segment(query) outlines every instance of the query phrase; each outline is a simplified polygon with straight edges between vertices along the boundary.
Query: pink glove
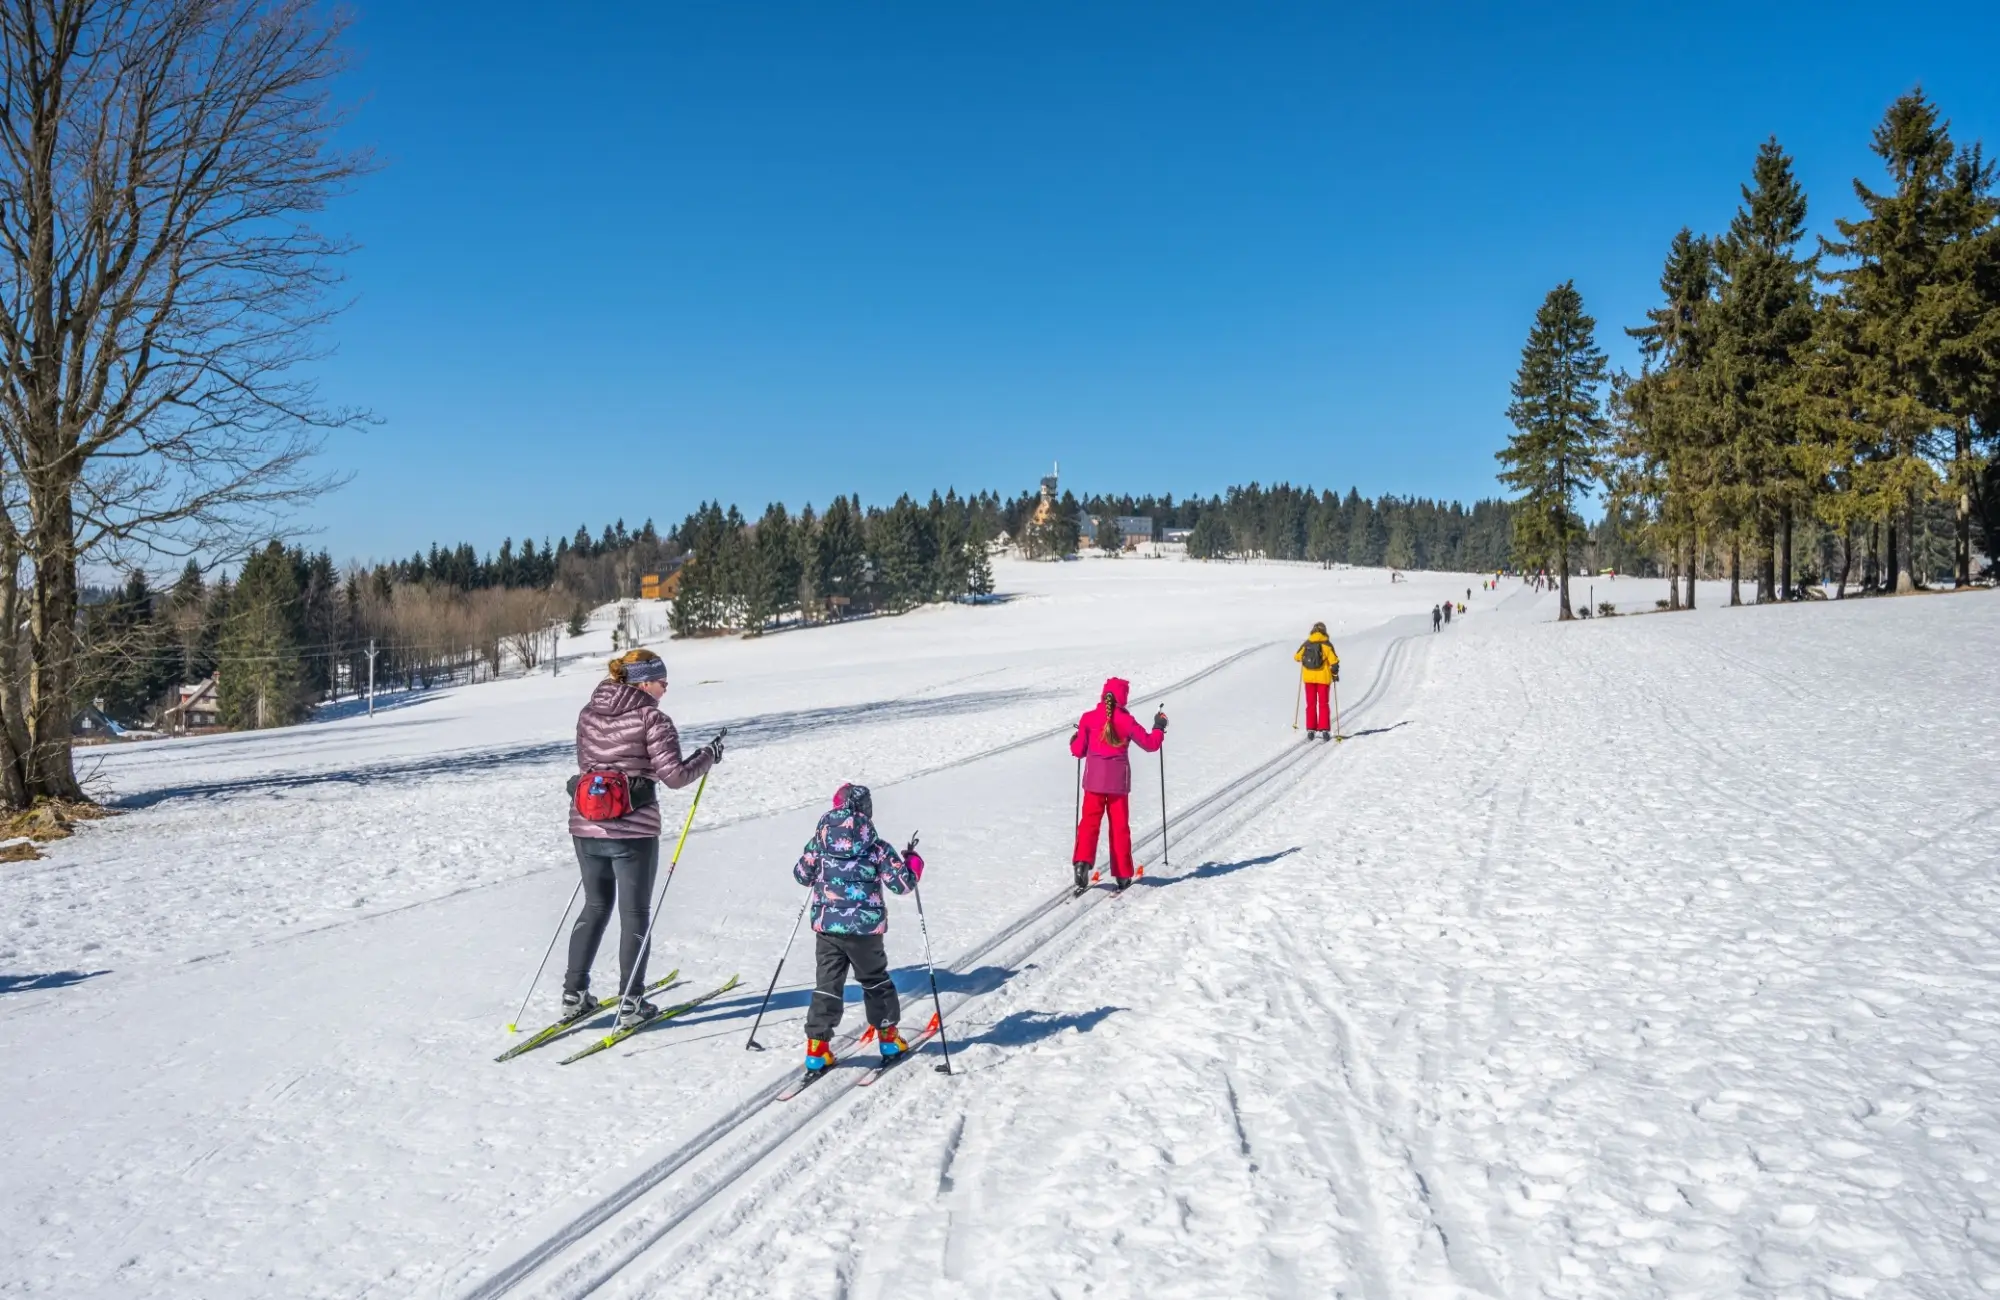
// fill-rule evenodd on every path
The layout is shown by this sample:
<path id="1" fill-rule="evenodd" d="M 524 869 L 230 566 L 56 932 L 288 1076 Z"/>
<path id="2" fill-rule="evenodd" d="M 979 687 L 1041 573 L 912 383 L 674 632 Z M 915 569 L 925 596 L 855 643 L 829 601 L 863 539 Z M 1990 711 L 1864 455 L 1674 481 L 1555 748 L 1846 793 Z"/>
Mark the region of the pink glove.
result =
<path id="1" fill-rule="evenodd" d="M 914 850 L 907 853 L 904 858 L 906 864 L 914 877 L 920 881 L 925 867 L 924 859 Z"/>

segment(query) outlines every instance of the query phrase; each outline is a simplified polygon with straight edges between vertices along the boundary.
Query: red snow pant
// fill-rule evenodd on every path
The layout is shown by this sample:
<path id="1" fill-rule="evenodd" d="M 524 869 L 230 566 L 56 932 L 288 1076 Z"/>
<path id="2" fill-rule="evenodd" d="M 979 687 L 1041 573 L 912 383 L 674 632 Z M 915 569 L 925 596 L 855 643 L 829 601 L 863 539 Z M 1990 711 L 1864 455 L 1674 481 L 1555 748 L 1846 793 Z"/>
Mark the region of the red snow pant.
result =
<path id="1" fill-rule="evenodd" d="M 1111 860 L 1114 877 L 1128 880 L 1135 875 L 1131 846 L 1127 795 L 1086 792 L 1083 796 L 1081 819 L 1078 826 L 1072 861 L 1094 862 L 1098 843 L 1100 818 L 1109 811 Z"/>
<path id="2" fill-rule="evenodd" d="M 1306 682 L 1304 686 L 1306 721 L 1308 731 L 1321 731 L 1330 730 L 1329 705 L 1330 684 Z"/>

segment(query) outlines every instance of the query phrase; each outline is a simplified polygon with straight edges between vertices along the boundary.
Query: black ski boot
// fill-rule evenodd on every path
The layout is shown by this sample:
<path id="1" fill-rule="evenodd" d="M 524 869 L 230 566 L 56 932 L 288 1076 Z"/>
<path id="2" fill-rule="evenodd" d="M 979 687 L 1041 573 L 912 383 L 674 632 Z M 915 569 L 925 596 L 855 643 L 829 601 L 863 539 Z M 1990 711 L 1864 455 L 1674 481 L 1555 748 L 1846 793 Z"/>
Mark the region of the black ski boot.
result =
<path id="1" fill-rule="evenodd" d="M 617 1027 L 621 1029 L 630 1028 L 646 1022 L 660 1015 L 660 1008 L 643 997 L 633 996 L 620 999 Z"/>
<path id="2" fill-rule="evenodd" d="M 1073 863 L 1074 869 L 1074 892 L 1080 894 L 1088 889 L 1090 884 L 1091 863 L 1084 861 L 1077 861 Z"/>
<path id="3" fill-rule="evenodd" d="M 574 992 L 567 992 L 563 994 L 560 1012 L 560 1019 L 565 1022 L 582 1019 L 597 1009 L 597 1001 L 587 988 Z"/>

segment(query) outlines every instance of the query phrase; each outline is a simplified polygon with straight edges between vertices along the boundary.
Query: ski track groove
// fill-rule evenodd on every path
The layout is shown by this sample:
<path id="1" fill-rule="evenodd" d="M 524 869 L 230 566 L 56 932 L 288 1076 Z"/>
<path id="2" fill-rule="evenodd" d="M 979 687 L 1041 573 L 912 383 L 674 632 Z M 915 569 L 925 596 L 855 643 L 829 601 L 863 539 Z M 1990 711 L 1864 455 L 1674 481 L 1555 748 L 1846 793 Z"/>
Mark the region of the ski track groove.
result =
<path id="1" fill-rule="evenodd" d="M 540 1277 L 548 1280 L 541 1293 L 570 1300 L 597 1294 L 735 1187 L 754 1178 L 759 1182 L 816 1162 L 820 1153 L 812 1128 L 854 1089 L 854 1081 L 828 1078 L 785 1104 L 787 1109 L 766 1132 L 724 1156 L 723 1144 L 772 1108 L 777 1084 L 763 1086 L 666 1156 L 594 1204 L 514 1261 L 463 1294 L 463 1300 L 498 1300 Z M 1174 836 L 1203 843 L 1224 819 L 1261 792 L 1278 799 L 1287 791 L 1277 780 L 1296 769 L 1318 766 L 1336 745 L 1294 742 L 1172 815 L 1167 826 L 1134 838 L 1135 857 Z M 1028 937 L 1011 964 L 1024 970 L 1031 959 L 1054 960 L 1085 937 L 1079 933 L 1055 944 L 1113 895 L 1096 887 L 1077 899 L 1066 886 L 959 956 L 956 965 L 971 968 L 1021 935 Z M 1366 692 L 1343 710 L 1343 722 L 1369 715 L 1407 663 L 1416 632 L 1393 634 Z M 649 1207 L 632 1208 L 647 1194 L 713 1152 L 727 1163 L 702 1179 L 693 1193 L 658 1219 Z M 1067 733 L 1068 723 L 902 779 L 958 767 Z M 737 1205 L 719 1206 L 688 1249 L 716 1239 L 751 1211 L 739 1200 Z M 1233 653 L 1153 695 L 1175 694 L 1275 643 L 1261 642 Z M 986 993 L 962 993 L 945 1008 L 948 1023 Z M 1039 934 L 1035 926 L 1054 912 L 1063 916 Z M 781 1168 L 767 1171 L 763 1165 L 782 1154 Z M 842 1271 L 842 1294 L 849 1292 L 852 1279 Z M 900 1080 L 883 1080 L 879 1087 L 898 1089 Z M 683 1256 L 668 1271 L 687 1264 Z"/>

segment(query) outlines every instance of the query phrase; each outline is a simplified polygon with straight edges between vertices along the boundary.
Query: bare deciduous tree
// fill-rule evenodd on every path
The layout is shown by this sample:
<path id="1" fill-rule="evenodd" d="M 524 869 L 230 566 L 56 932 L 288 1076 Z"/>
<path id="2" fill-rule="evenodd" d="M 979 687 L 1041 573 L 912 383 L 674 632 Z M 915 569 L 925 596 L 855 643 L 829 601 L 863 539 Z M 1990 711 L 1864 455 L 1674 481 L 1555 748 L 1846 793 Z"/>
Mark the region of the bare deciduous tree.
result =
<path id="1" fill-rule="evenodd" d="M 303 0 L 0 0 L 0 505 L 0 617 L 25 603 L 23 655 L 1 669 L 0 800 L 16 805 L 38 796 L 79 798 L 68 735 L 77 671 L 78 565 L 132 551 L 214 554 L 269 531 L 271 513 L 327 486 L 304 468 L 321 432 L 354 422 L 356 413 L 328 408 L 299 367 L 312 358 L 344 242 L 315 230 L 310 219 L 367 164 L 335 140 L 341 117 L 331 98 L 345 20 Z"/>

